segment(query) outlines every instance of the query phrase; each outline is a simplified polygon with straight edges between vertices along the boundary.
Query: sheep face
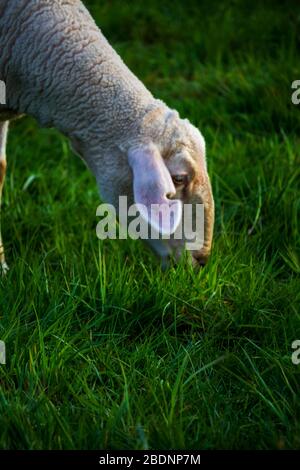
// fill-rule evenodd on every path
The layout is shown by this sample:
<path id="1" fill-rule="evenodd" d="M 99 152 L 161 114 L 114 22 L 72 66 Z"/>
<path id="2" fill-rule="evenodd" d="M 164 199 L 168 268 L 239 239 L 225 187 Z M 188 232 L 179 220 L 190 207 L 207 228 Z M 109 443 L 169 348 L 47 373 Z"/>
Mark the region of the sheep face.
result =
<path id="1" fill-rule="evenodd" d="M 189 244 L 191 248 L 192 259 L 195 266 L 200 265 L 205 265 L 207 261 L 211 251 L 214 222 L 214 203 L 210 181 L 207 171 L 205 152 L 205 142 L 201 133 L 188 120 L 181 120 L 175 115 L 173 123 L 173 135 L 170 155 L 166 154 L 165 162 L 174 183 L 176 189 L 176 193 L 175 197 L 182 201 L 183 209 L 183 214 L 185 214 L 185 207 L 191 204 L 193 208 L 192 217 L 193 229 L 197 228 L 197 222 L 196 218 L 200 216 L 195 209 L 197 205 L 203 205 L 204 210 L 203 233 L 197 233 L 196 238 L 197 244 Z M 176 240 L 174 240 L 175 248 L 175 255 L 180 257 L 184 244 L 188 241 L 183 238 L 178 247 L 176 245 Z"/>

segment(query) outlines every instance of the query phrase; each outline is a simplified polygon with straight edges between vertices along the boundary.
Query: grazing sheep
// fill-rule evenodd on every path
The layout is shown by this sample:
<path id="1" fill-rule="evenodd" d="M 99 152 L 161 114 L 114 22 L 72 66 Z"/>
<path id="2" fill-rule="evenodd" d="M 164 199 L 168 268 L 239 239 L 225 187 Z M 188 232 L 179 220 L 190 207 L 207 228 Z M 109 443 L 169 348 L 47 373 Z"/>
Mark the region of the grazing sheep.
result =
<path id="1" fill-rule="evenodd" d="M 143 203 L 148 208 L 151 204 L 166 202 L 170 205 L 179 200 L 183 203 L 203 203 L 205 208 L 204 246 L 199 250 L 192 253 L 195 263 L 205 264 L 211 249 L 214 220 L 214 203 L 206 165 L 204 140 L 200 132 L 187 120 L 180 119 L 179 115 L 153 96 L 128 68 L 103 36 L 85 7 L 79 0 L 0 0 L 0 79 L 6 83 L 6 105 L 0 107 L 0 195 L 2 190 L 6 167 L 5 149 L 9 120 L 24 113 L 35 117 L 41 126 L 54 127 L 68 137 L 75 152 L 81 156 L 95 176 L 102 199 L 118 208 L 119 195 L 127 195 L 130 202 Z M 178 256 L 184 249 L 184 240 L 149 241 L 164 262 L 174 250 Z M 7 269 L 4 257 L 4 250 L 0 239 L 0 259 L 3 270 Z"/>

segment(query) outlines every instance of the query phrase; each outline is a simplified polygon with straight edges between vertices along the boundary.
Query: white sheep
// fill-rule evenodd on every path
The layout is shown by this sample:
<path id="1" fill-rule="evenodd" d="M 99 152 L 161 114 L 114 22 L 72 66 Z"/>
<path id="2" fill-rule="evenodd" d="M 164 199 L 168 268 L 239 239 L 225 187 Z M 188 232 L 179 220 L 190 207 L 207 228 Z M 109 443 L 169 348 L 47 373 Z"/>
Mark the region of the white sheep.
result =
<path id="1" fill-rule="evenodd" d="M 2 190 L 6 167 L 5 147 L 9 120 L 20 115 L 27 114 L 35 117 L 41 126 L 55 127 L 68 137 L 74 150 L 81 156 L 95 176 L 102 199 L 118 207 L 119 195 L 127 195 L 131 202 L 142 203 L 149 207 L 154 203 L 173 203 L 175 199 L 185 203 L 203 203 L 205 208 L 204 246 L 193 254 L 193 259 L 201 264 L 205 263 L 211 250 L 214 219 L 214 203 L 206 165 L 204 140 L 200 132 L 187 120 L 181 119 L 176 111 L 171 110 L 161 101 L 156 99 L 127 67 L 101 33 L 87 10 L 79 0 L 0 0 L 0 79 L 6 83 L 6 106 L 0 106 L 0 195 Z M 175 250 L 178 255 L 184 250 L 185 239 L 179 242 L 172 240 L 149 242 L 164 261 Z M 0 237 L 0 260 L 3 270 L 7 269 Z"/>

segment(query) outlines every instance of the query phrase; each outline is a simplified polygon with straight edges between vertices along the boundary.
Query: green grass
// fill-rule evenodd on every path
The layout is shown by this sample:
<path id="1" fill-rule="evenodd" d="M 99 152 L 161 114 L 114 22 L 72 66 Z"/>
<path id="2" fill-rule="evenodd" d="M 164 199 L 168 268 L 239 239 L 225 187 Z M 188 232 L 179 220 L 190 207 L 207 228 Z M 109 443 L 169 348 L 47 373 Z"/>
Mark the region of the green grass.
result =
<path id="1" fill-rule="evenodd" d="M 296 1 L 151 1 L 86 1 L 102 30 L 130 67 L 155 94 L 199 126 L 207 140 L 208 162 L 216 204 L 216 222 L 213 254 L 207 267 L 197 274 L 183 262 L 176 268 L 162 273 L 154 257 L 139 241 L 98 241 L 95 233 L 98 196 L 95 182 L 79 159 L 73 156 L 65 140 L 55 130 L 39 130 L 32 119 L 27 118 L 12 124 L 8 149 L 8 172 L 3 200 L 2 226 L 10 272 L 0 283 L 0 338 L 7 343 L 7 365 L 0 367 L 0 447 L 14 449 L 128 448 L 133 449 L 300 448 L 300 367 L 291 362 L 291 342 L 300 338 L 299 225 L 300 191 L 300 109 L 291 103 L 291 82 L 299 77 L 299 8 Z"/>

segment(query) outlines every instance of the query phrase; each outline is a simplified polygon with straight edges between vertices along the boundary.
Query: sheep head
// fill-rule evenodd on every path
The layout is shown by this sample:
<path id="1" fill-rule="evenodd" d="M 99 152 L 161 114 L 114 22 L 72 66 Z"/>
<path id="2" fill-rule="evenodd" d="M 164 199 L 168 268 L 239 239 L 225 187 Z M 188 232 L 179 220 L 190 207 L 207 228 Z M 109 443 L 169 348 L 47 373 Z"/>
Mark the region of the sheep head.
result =
<path id="1" fill-rule="evenodd" d="M 185 119 L 181 119 L 176 111 L 171 110 L 160 102 L 149 111 L 145 113 L 138 126 L 119 141 L 102 152 L 99 166 L 94 169 L 99 185 L 100 193 L 104 201 L 111 203 L 118 209 L 120 196 L 127 196 L 129 205 L 135 203 L 145 208 L 141 215 L 164 236 L 159 239 L 154 239 L 150 237 L 147 241 L 154 250 L 161 258 L 164 266 L 168 265 L 170 258 L 179 259 L 187 246 L 187 240 L 184 233 L 180 237 L 176 237 L 176 230 L 187 205 L 194 207 L 201 204 L 204 209 L 204 224 L 202 233 L 196 235 L 197 243 L 190 249 L 194 266 L 204 265 L 207 261 L 211 250 L 214 221 L 214 202 L 206 164 L 204 139 L 198 129 Z M 170 209 L 169 220 L 164 220 L 161 214 L 150 212 L 151 206 L 164 204 Z M 89 158 L 95 165 L 96 158 Z M 196 227 L 195 220 L 192 220 L 193 227 Z M 194 212 L 192 218 L 197 216 Z"/>
<path id="2" fill-rule="evenodd" d="M 165 187 L 165 194 L 171 202 L 180 200 L 184 215 L 187 204 L 194 208 L 198 204 L 202 204 L 204 208 L 204 220 L 203 233 L 195 236 L 199 238 L 194 244 L 187 244 L 184 234 L 181 238 L 176 239 L 174 235 L 168 240 L 158 241 L 148 240 L 154 249 L 166 260 L 172 254 L 176 259 L 180 257 L 186 246 L 192 246 L 191 251 L 194 266 L 206 264 L 211 251 L 214 222 L 214 203 L 210 181 L 207 170 L 204 138 L 198 129 L 185 119 L 180 119 L 178 113 L 163 106 L 161 106 L 146 114 L 141 127 L 141 135 L 146 139 L 150 137 L 151 145 L 155 147 L 155 151 L 152 151 L 152 161 L 157 161 L 157 152 L 160 156 L 161 173 L 168 172 L 169 180 Z M 162 177 L 150 169 L 147 177 L 150 182 L 157 184 L 157 180 L 163 181 Z M 138 170 L 134 172 L 134 181 L 143 170 L 142 158 Z M 198 213 L 193 209 L 192 218 L 193 228 L 197 225 L 194 219 Z M 155 199 L 154 192 L 151 199 Z M 151 183 L 149 186 L 151 192 Z"/>

